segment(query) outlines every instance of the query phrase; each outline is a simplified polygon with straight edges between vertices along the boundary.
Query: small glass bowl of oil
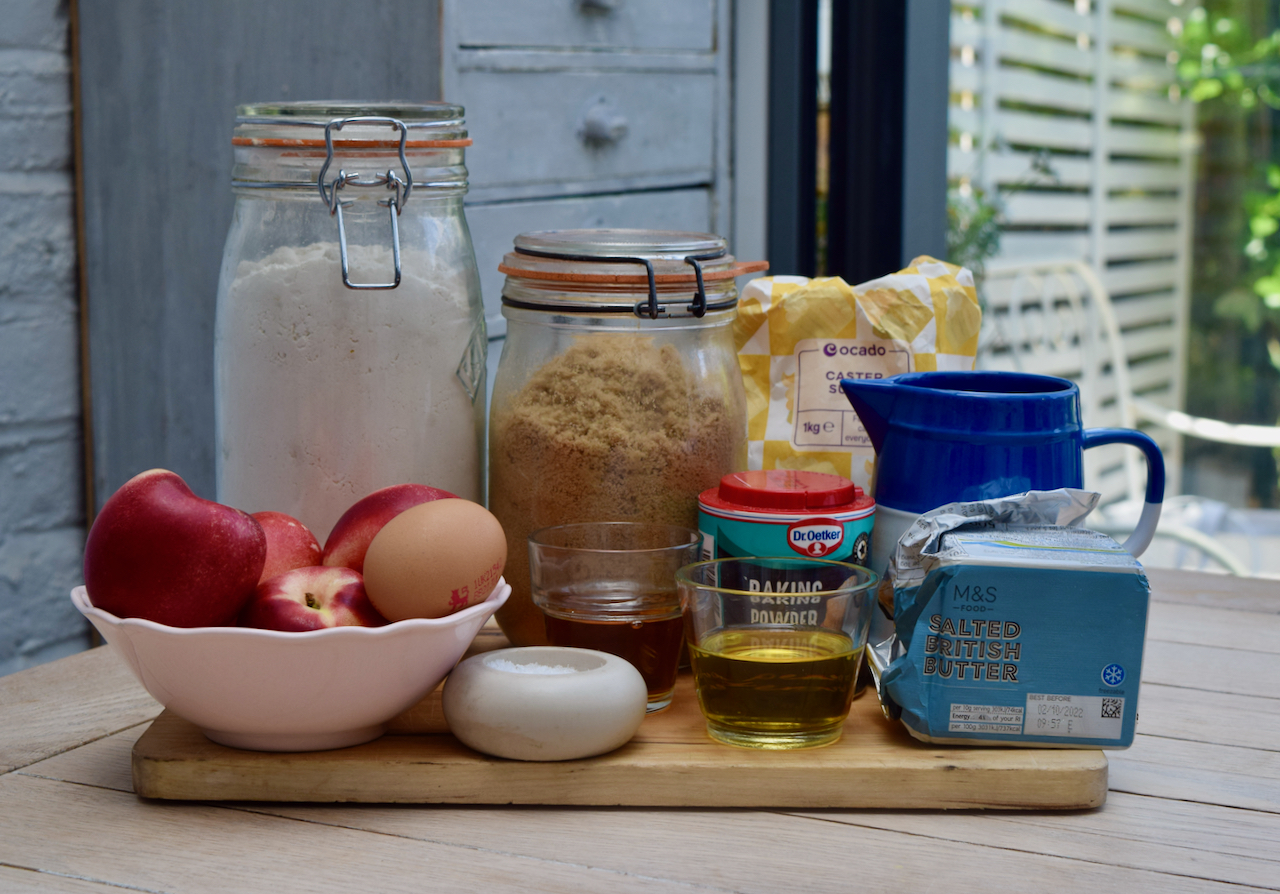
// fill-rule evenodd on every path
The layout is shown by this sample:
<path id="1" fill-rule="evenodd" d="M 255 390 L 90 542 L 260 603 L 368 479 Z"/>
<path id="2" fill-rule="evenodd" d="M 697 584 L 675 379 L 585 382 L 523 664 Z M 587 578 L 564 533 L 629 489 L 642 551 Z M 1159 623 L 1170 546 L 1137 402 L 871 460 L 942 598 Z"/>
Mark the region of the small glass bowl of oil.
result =
<path id="1" fill-rule="evenodd" d="M 696 563 L 680 569 L 676 577 L 686 621 L 689 653 L 699 701 L 710 737 L 723 743 L 759 749 L 793 749 L 831 744 L 841 737 L 865 650 L 878 577 L 859 565 L 809 558 L 758 558 L 746 557 Z"/>

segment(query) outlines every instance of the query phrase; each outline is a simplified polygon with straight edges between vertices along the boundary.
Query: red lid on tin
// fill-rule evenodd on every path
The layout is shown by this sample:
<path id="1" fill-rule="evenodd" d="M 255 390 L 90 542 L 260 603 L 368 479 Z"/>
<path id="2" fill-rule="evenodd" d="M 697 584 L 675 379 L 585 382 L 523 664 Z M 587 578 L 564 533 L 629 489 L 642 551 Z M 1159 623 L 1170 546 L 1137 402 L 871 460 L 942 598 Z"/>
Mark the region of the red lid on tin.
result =
<path id="1" fill-rule="evenodd" d="M 830 509 L 864 501 L 864 491 L 850 480 L 838 475 L 807 471 L 774 469 L 738 472 L 725 475 L 719 484 L 718 495 L 722 501 L 752 508 L 774 510 L 799 510 Z"/>

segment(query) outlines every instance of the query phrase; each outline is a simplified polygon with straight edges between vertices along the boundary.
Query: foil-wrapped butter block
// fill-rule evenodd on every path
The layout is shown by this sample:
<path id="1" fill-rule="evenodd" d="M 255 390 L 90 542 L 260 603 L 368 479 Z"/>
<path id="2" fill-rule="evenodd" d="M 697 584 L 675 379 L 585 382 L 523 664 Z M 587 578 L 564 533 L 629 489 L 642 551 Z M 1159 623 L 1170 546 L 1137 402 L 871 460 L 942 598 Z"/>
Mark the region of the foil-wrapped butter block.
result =
<path id="1" fill-rule="evenodd" d="M 1150 586 L 1138 562 L 1111 538 L 1080 526 L 1098 495 L 1066 489 L 946 506 L 922 516 L 901 540 L 890 569 L 893 591 L 894 637 L 873 647 L 881 701 L 915 738 L 928 742 L 1002 746 L 1124 748 L 1133 743 Z"/>

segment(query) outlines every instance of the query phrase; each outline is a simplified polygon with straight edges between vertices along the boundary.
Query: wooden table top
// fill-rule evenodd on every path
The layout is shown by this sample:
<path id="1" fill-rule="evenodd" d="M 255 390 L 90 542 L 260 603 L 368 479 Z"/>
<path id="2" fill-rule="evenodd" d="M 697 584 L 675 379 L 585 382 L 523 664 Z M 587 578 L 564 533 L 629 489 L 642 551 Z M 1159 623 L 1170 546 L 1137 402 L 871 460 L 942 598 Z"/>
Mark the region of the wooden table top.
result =
<path id="1" fill-rule="evenodd" d="M 1153 588 L 1137 738 L 1130 750 L 1109 752 L 1109 797 L 1100 809 L 1066 812 L 901 811 L 492 807 L 156 802 L 136 797 L 129 772 L 131 747 L 161 709 L 104 647 L 0 679 L 0 892 L 186 892 L 599 891 L 818 892 L 940 890 L 951 892 L 1155 892 L 1280 890 L 1280 582 L 1148 569 Z"/>

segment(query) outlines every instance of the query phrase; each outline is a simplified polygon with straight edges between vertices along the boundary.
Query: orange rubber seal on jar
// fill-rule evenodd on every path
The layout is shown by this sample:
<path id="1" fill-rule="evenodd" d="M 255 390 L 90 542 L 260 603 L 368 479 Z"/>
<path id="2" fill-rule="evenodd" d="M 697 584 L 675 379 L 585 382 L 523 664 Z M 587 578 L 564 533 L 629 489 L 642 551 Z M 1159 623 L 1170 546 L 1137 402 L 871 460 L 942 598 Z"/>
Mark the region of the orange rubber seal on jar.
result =
<path id="1" fill-rule="evenodd" d="M 246 146 L 276 148 L 327 148 L 324 139 L 318 140 L 279 138 L 262 138 L 238 136 L 232 138 L 232 146 Z M 335 149 L 398 149 L 400 145 L 399 140 L 334 140 Z M 473 145 L 470 138 L 444 140 L 410 140 L 405 143 L 405 149 L 434 148 L 464 148 Z"/>
<path id="2" fill-rule="evenodd" d="M 498 271 L 508 275 L 529 279 L 565 282 L 648 285 L 649 279 L 644 275 L 568 273 L 564 272 L 530 270 L 499 264 Z M 770 265 L 766 260 L 765 261 L 736 262 L 732 267 L 719 271 L 703 272 L 702 281 L 721 281 L 736 278 L 744 274 L 766 271 Z M 667 284 L 697 283 L 696 274 L 655 274 L 653 282 Z"/>

